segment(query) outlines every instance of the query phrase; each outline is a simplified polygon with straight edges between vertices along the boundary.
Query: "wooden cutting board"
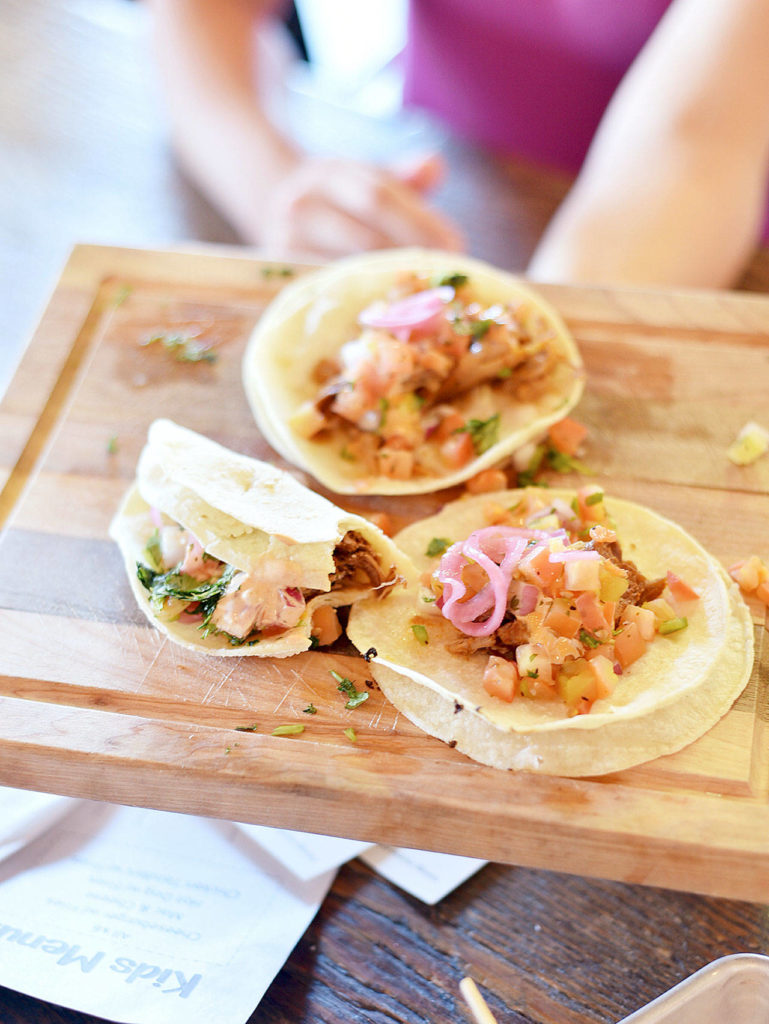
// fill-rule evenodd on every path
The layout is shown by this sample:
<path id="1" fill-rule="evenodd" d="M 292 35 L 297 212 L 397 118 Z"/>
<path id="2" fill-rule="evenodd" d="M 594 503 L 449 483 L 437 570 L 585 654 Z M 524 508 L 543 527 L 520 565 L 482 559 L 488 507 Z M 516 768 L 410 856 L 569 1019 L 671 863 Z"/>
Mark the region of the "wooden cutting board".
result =
<path id="1" fill-rule="evenodd" d="M 155 252 L 86 246 L 75 248 L 0 411 L 0 784 L 461 854 L 529 866 L 758 901 L 769 901 L 769 654 L 762 606 L 753 605 L 758 654 L 751 684 L 729 714 L 701 740 L 681 752 L 612 776 L 579 780 L 521 775 L 485 768 L 414 728 L 372 686 L 366 703 L 348 712 L 330 670 L 349 676 L 361 690 L 369 679 L 366 663 L 346 647 L 281 660 L 205 658 L 166 642 L 136 610 L 107 526 L 133 472 L 151 420 L 167 416 L 240 452 L 279 462 L 257 432 L 240 384 L 240 361 L 247 338 L 266 303 L 301 268 L 260 261 L 229 251 Z M 769 424 L 769 298 L 733 294 L 542 287 L 572 328 L 586 360 L 588 387 L 576 415 L 591 430 L 584 460 L 608 493 L 639 501 L 680 522 L 727 566 L 753 552 L 769 556 L 769 457 L 742 469 L 728 462 L 725 449 L 750 418 Z M 433 511 L 457 491 L 406 500 L 332 498 L 358 513 L 389 510 L 396 526 Z M 181 362 L 151 336 L 176 332 L 212 343 L 215 362 Z M 304 724 L 300 736 L 274 737 L 276 725 Z"/>

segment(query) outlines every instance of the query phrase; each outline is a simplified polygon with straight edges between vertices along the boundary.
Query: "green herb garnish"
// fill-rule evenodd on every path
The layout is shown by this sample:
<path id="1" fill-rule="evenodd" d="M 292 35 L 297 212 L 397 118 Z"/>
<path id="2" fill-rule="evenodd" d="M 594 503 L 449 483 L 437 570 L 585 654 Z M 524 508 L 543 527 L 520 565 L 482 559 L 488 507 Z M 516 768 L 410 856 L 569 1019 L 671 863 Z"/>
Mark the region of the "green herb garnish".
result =
<path id="1" fill-rule="evenodd" d="M 471 419 L 463 426 L 457 429 L 454 433 L 469 433 L 477 456 L 482 454 L 497 443 L 500 421 L 500 414 L 496 413 L 487 420 Z"/>
<path id="2" fill-rule="evenodd" d="M 578 636 L 582 644 L 589 648 L 593 649 L 598 647 L 601 645 L 601 641 L 596 637 L 584 629 L 580 629 Z"/>
<path id="3" fill-rule="evenodd" d="M 338 684 L 337 690 L 349 696 L 344 708 L 351 709 L 356 708 L 366 700 L 367 700 L 369 695 L 367 691 L 358 691 L 350 679 L 342 676 L 333 670 L 329 671 Z"/>
<path id="4" fill-rule="evenodd" d="M 450 286 L 456 289 L 464 285 L 468 282 L 468 276 L 460 271 L 442 276 L 437 276 L 433 278 L 432 284 L 437 287 L 444 286 Z"/>
<path id="5" fill-rule="evenodd" d="M 311 702 L 304 710 L 303 708 L 303 713 L 313 715 L 317 713 L 317 708 Z"/>
<path id="6" fill-rule="evenodd" d="M 425 553 L 427 557 L 436 557 L 443 554 L 451 545 L 451 541 L 445 538 L 434 537 L 430 540 Z"/>
<path id="7" fill-rule="evenodd" d="M 235 726 L 236 731 L 251 732 L 256 732 L 258 727 L 258 723 L 253 723 L 249 726 Z"/>
<path id="8" fill-rule="evenodd" d="M 356 733 L 352 727 L 349 727 L 344 730 L 344 734 L 351 742 L 355 743 L 357 739 Z"/>
<path id="9" fill-rule="evenodd" d="M 117 453 L 118 449 L 118 442 L 117 435 L 112 435 L 107 442 L 106 449 L 107 453 L 111 455 Z"/>

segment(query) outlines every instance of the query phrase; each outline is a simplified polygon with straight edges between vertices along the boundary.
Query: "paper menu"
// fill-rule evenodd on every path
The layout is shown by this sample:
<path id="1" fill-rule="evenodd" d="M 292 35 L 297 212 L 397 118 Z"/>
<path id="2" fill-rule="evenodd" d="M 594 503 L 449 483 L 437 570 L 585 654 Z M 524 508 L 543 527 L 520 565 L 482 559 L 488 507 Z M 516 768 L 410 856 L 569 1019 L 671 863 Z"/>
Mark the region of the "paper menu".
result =
<path id="1" fill-rule="evenodd" d="M 249 824 L 239 823 L 239 828 L 299 879 L 308 880 L 333 868 L 337 868 L 369 848 L 370 844 L 365 842 Z"/>
<path id="2" fill-rule="evenodd" d="M 128 1024 L 194 1024 L 198 1021 L 239 1024 L 245 1022 L 318 909 L 335 875 L 333 870 L 301 883 L 233 824 L 183 815 L 84 802 L 59 824 L 0 866 L 0 984 L 39 998 Z"/>
<path id="3" fill-rule="evenodd" d="M 16 852 L 63 817 L 79 803 L 77 799 L 7 787 L 0 787 L 0 861 Z"/>

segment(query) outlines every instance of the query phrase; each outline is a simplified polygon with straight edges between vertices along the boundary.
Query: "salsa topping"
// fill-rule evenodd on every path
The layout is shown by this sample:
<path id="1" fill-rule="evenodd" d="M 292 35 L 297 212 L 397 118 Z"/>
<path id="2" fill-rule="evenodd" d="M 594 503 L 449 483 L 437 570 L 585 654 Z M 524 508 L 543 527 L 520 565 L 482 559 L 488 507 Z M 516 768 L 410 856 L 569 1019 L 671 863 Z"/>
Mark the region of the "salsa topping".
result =
<path id="1" fill-rule="evenodd" d="M 488 508 L 492 524 L 476 530 L 466 539 L 451 545 L 426 581 L 437 612 L 454 626 L 458 636 L 447 645 L 452 653 L 471 654 L 483 650 L 488 656 L 482 684 L 491 696 L 507 701 L 523 698 L 565 701 L 570 714 L 588 713 L 596 700 L 610 696 L 618 678 L 661 636 L 671 636 L 687 628 L 686 611 L 700 595 L 672 571 L 660 579 L 648 580 L 633 562 L 624 557 L 600 488 L 582 487 L 572 505 L 557 497 L 548 502 L 545 494 L 529 493 L 502 517 L 497 507 Z"/>
<path id="2" fill-rule="evenodd" d="M 427 475 L 441 475 L 460 468 L 498 443 L 501 409 L 513 403 L 532 403 L 549 390 L 554 367 L 564 360 L 552 327 L 527 302 L 484 304 L 477 300 L 467 275 L 449 275 L 436 284 L 430 278 L 411 273 L 405 276 L 387 297 L 370 304 L 358 316 L 358 332 L 343 343 L 334 359 L 322 359 L 313 370 L 319 393 L 300 408 L 292 419 L 293 428 L 306 439 L 329 440 L 338 445 L 340 456 L 364 472 L 404 480 Z"/>

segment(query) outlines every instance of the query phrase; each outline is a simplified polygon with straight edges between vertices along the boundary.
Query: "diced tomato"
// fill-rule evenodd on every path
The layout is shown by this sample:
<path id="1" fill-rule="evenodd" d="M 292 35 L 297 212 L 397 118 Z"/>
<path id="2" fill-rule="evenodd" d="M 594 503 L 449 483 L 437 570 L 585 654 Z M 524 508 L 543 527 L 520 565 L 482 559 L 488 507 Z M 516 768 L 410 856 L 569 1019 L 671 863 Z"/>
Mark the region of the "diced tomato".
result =
<path id="1" fill-rule="evenodd" d="M 682 579 L 675 574 L 668 570 L 666 575 L 667 579 L 667 587 L 674 600 L 684 602 L 694 600 L 699 600 L 700 595 Z"/>
<path id="2" fill-rule="evenodd" d="M 521 644 L 516 649 L 516 659 L 520 678 L 529 681 L 528 686 L 534 686 L 533 680 L 538 680 L 543 683 L 548 684 L 552 683 L 552 665 L 543 648 L 537 644 Z"/>
<path id="3" fill-rule="evenodd" d="M 446 464 L 451 468 L 460 468 L 465 465 L 474 457 L 474 448 L 471 436 L 468 432 L 452 433 L 440 446 L 441 454 Z"/>
<path id="4" fill-rule="evenodd" d="M 595 699 L 599 699 L 607 697 L 612 693 L 616 684 L 617 676 L 614 670 L 614 663 L 610 658 L 602 654 L 600 654 L 588 660 L 588 664 L 593 674 L 595 682 Z"/>
<path id="5" fill-rule="evenodd" d="M 587 435 L 588 431 L 584 425 L 568 416 L 549 427 L 548 434 L 552 446 L 566 455 L 574 456 Z"/>
<path id="6" fill-rule="evenodd" d="M 564 600 L 555 600 L 548 611 L 544 621 L 545 625 L 557 635 L 572 638 L 576 636 L 581 626 L 581 620 L 577 613 L 570 609 L 568 602 Z"/>
<path id="7" fill-rule="evenodd" d="M 600 589 L 600 561 L 591 559 L 581 559 L 564 563 L 564 589 L 572 591 L 589 591 L 596 595 Z"/>
<path id="8" fill-rule="evenodd" d="M 677 617 L 676 611 L 672 607 L 668 601 L 661 597 L 643 603 L 642 609 L 651 610 L 659 622 L 663 622 Z"/>
<path id="9" fill-rule="evenodd" d="M 465 426 L 465 419 L 458 412 L 451 412 L 442 418 L 433 436 L 436 442 L 440 443 L 449 439 L 458 430 Z"/>
<path id="10" fill-rule="evenodd" d="M 515 663 L 491 654 L 485 667 L 482 684 L 488 694 L 508 702 L 512 702 L 515 696 L 519 675 L 517 667 Z"/>
<path id="11" fill-rule="evenodd" d="M 413 474 L 414 466 L 414 456 L 413 451 L 383 448 L 378 452 L 378 468 L 381 475 L 398 480 L 409 480 Z"/>
<path id="12" fill-rule="evenodd" d="M 563 564 L 551 562 L 549 556 L 549 549 L 545 547 L 535 550 L 531 555 L 524 555 L 519 564 L 519 570 L 522 577 L 530 582 L 535 583 L 551 595 L 558 591 L 563 572 Z"/>
<path id="13" fill-rule="evenodd" d="M 487 469 L 477 474 L 466 482 L 466 488 L 468 492 L 476 494 L 504 490 L 508 485 L 507 477 L 504 471 L 500 469 Z"/>
<path id="14" fill-rule="evenodd" d="M 638 628 L 643 639 L 648 642 L 654 639 L 657 626 L 657 618 L 652 610 L 634 605 L 627 605 L 622 613 L 622 622 L 633 622 Z"/>
<path id="15" fill-rule="evenodd" d="M 751 555 L 748 559 L 741 561 L 729 569 L 729 573 L 742 589 L 748 592 L 752 592 L 762 583 L 769 581 L 769 569 L 758 555 Z"/>
<path id="16" fill-rule="evenodd" d="M 603 498 L 603 489 L 596 485 L 588 485 L 579 489 L 577 493 L 578 513 L 584 523 L 603 523 L 606 518 L 606 510 Z"/>
<path id="17" fill-rule="evenodd" d="M 622 667 L 626 668 L 642 656 L 646 649 L 646 642 L 643 638 L 637 625 L 633 622 L 628 622 L 616 636 L 614 642 L 614 648 L 616 657 Z"/>
<path id="18" fill-rule="evenodd" d="M 585 591 L 577 596 L 574 602 L 575 606 L 585 628 L 591 631 L 605 630 L 607 626 L 607 622 L 603 612 L 603 608 L 595 593 L 589 591 Z"/>

